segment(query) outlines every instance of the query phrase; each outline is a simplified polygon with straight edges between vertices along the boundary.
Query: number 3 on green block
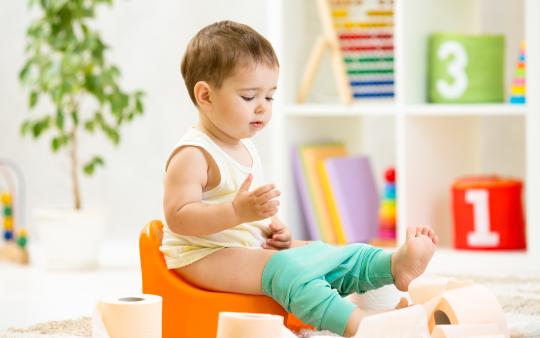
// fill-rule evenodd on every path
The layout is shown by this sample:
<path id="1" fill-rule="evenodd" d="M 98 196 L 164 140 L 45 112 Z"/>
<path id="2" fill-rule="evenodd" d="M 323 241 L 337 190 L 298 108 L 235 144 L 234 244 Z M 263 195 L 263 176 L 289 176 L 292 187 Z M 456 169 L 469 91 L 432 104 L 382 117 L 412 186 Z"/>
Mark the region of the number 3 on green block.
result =
<path id="1" fill-rule="evenodd" d="M 450 61 L 447 65 L 447 73 L 452 78 L 452 82 L 442 79 L 437 79 L 436 84 L 436 88 L 440 95 L 448 99 L 456 99 L 462 96 L 465 92 L 468 86 L 468 78 L 466 72 L 466 67 L 468 63 L 468 56 L 466 51 L 462 44 L 456 41 L 447 41 L 441 44 L 437 52 L 437 56 L 439 60 L 444 61 L 450 58 Z"/>
<path id="2" fill-rule="evenodd" d="M 479 103 L 504 102 L 504 35 L 499 34 L 493 35 L 485 34 L 477 35 L 454 33 L 432 33 L 428 41 L 428 101 L 436 103 Z"/>

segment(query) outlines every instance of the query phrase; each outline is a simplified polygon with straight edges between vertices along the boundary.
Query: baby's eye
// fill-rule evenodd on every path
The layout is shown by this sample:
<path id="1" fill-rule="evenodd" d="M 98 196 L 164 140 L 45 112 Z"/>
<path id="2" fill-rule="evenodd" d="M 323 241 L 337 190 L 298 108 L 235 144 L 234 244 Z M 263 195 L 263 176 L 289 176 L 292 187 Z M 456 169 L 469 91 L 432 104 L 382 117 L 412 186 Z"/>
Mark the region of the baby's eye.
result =
<path id="1" fill-rule="evenodd" d="M 273 97 L 266 97 L 266 100 L 269 101 L 273 101 L 274 100 Z"/>
<path id="2" fill-rule="evenodd" d="M 247 101 L 251 101 L 255 98 L 253 97 L 251 97 L 241 96 L 243 100 Z"/>

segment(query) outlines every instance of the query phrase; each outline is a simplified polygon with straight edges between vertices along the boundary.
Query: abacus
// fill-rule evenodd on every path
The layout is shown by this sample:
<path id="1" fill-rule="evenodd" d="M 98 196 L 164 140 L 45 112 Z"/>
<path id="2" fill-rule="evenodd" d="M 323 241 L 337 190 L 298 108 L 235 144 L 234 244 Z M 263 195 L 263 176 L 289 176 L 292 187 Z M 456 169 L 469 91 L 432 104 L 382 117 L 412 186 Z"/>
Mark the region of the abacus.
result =
<path id="1" fill-rule="evenodd" d="M 24 264 L 28 264 L 28 254 L 26 246 L 27 242 L 27 230 L 19 224 L 23 224 L 24 211 L 23 204 L 24 181 L 22 175 L 18 167 L 13 163 L 4 159 L 0 159 L 0 203 L 3 229 L 2 233 L 5 243 L 0 248 L 0 260 L 4 260 Z"/>
<path id="2" fill-rule="evenodd" d="M 394 19 L 393 0 L 317 0 L 319 16 L 322 24 L 323 32 L 317 39 L 311 52 L 298 95 L 298 102 L 302 103 L 306 101 L 316 73 L 320 65 L 323 54 L 326 50 L 330 51 L 333 71 L 339 96 L 343 103 L 351 103 L 353 99 L 382 98 L 394 98 L 394 41 L 393 37 Z"/>

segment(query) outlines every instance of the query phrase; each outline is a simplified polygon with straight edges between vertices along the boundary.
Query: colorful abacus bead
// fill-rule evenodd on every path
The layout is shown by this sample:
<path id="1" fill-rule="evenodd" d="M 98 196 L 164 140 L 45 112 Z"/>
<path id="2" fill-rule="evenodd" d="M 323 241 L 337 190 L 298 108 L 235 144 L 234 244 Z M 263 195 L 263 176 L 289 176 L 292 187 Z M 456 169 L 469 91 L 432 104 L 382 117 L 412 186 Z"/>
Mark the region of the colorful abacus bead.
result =
<path id="1" fill-rule="evenodd" d="M 9 230 L 4 230 L 4 239 L 8 241 L 13 239 L 13 232 Z"/>
<path id="2" fill-rule="evenodd" d="M 3 193 L 1 196 L 1 198 L 2 204 L 6 205 L 10 205 L 12 201 L 11 195 L 8 193 Z"/>
<path id="3" fill-rule="evenodd" d="M 22 228 L 21 228 L 17 230 L 17 237 L 16 242 L 19 247 L 24 248 L 26 248 L 25 247 L 27 243 L 27 233 L 26 229 Z"/>
<path id="4" fill-rule="evenodd" d="M 9 205 L 4 205 L 3 212 L 4 217 L 11 217 L 12 215 L 12 207 Z"/>

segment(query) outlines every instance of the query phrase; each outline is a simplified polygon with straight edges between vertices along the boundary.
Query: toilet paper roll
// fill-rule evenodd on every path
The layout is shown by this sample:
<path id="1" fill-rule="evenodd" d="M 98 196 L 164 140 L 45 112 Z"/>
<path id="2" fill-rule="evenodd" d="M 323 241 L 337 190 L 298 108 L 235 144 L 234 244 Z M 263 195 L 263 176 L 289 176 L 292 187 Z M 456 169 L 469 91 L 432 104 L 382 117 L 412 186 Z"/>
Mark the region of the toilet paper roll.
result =
<path id="1" fill-rule="evenodd" d="M 429 327 L 431 332 L 436 324 L 487 324 L 492 323 L 497 325 L 498 329 L 497 333 L 509 337 L 506 320 L 503 312 L 495 296 L 484 286 L 477 284 L 445 291 L 442 296 L 441 300 L 437 306 L 429 321 Z"/>
<path id="2" fill-rule="evenodd" d="M 443 277 L 432 275 L 423 275 L 411 281 L 408 288 L 408 292 L 411 299 L 414 304 L 421 304 L 441 294 L 446 290 L 446 286 L 448 282 L 448 279 Z"/>
<path id="3" fill-rule="evenodd" d="M 385 312 L 380 314 L 372 315 L 363 318 L 355 335 L 354 338 L 393 338 L 397 337 L 406 338 L 429 338 L 428 325 L 427 327 L 426 313 L 421 305 L 415 305 L 397 310 Z"/>
<path id="4" fill-rule="evenodd" d="M 282 316 L 266 314 L 245 313 L 233 312 L 219 312 L 217 338 L 280 338 L 285 336 L 284 320 Z"/>
<path id="5" fill-rule="evenodd" d="M 499 332 L 499 328 L 496 324 L 490 323 L 492 324 L 469 324 L 447 325 L 436 325 L 432 333 L 431 338 L 468 338 L 472 336 L 481 335 L 495 335 Z"/>
<path id="6" fill-rule="evenodd" d="M 422 304 L 421 305 L 424 309 L 426 313 L 426 320 L 429 320 L 437 308 L 442 298 L 441 296 L 436 296 Z"/>
<path id="7" fill-rule="evenodd" d="M 99 301 L 92 321 L 92 338 L 161 338 L 162 330 L 162 298 L 159 296 L 146 294 L 109 298 Z"/>
<path id="8" fill-rule="evenodd" d="M 367 310 L 393 310 L 400 301 L 401 298 L 407 296 L 406 293 L 401 292 L 393 285 L 386 285 L 386 286 L 368 291 L 364 293 L 354 293 L 348 296 L 347 295 L 347 299 L 362 309 Z"/>
<path id="9" fill-rule="evenodd" d="M 435 297 L 440 295 L 447 290 L 473 285 L 475 283 L 470 280 L 459 280 L 457 279 L 444 277 L 436 275 L 424 274 L 415 279 L 409 284 L 408 291 L 411 299 L 414 304 L 422 304 Z"/>

